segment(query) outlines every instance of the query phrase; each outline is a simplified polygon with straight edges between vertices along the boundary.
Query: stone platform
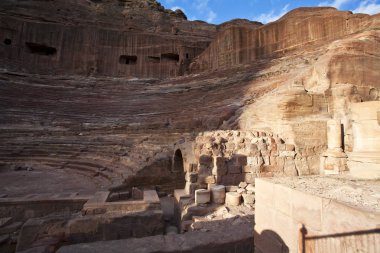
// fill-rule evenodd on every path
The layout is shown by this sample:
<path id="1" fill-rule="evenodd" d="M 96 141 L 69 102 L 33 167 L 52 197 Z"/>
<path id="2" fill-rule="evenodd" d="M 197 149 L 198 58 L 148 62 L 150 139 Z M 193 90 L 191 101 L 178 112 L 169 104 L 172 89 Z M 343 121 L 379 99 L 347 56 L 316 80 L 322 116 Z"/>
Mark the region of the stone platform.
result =
<path id="1" fill-rule="evenodd" d="M 321 176 L 313 177 L 256 179 L 256 188 L 255 245 L 257 252 L 270 252 L 274 253 L 281 252 L 314 252 L 348 252 L 352 251 L 365 252 L 376 252 L 376 246 L 380 240 L 380 180 L 359 180 L 344 176 L 325 177 Z"/>

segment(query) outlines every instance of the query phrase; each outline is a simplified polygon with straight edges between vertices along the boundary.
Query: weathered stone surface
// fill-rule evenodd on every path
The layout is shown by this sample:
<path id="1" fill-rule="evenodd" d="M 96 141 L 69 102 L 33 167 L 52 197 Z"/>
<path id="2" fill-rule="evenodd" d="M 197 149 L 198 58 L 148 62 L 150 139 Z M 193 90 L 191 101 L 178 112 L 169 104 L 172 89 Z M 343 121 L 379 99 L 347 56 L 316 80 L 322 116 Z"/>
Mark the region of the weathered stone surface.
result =
<path id="1" fill-rule="evenodd" d="M 235 192 L 240 188 L 237 186 L 226 186 L 225 189 L 226 187 L 226 192 Z"/>
<path id="2" fill-rule="evenodd" d="M 291 11 L 279 20 L 266 25 L 239 20 L 216 27 L 205 23 L 187 21 L 183 13 L 165 10 L 155 1 L 20 1 L 3 0 L 0 4 L 1 19 L 0 32 L 4 39 L 0 46 L 0 151 L 1 161 L 0 190 L 9 196 L 22 196 L 30 193 L 61 192 L 74 188 L 76 192 L 92 194 L 100 189 L 118 189 L 142 187 L 170 193 L 177 187 L 192 195 L 199 187 L 214 189 L 214 184 L 237 185 L 241 182 L 251 183 L 258 177 L 294 176 L 319 174 L 320 157 L 330 145 L 328 123 L 331 118 L 342 124 L 342 151 L 358 153 L 349 157 L 354 161 L 363 158 L 375 165 L 379 165 L 376 127 L 379 121 L 378 111 L 371 114 L 371 128 L 351 113 L 352 104 L 378 103 L 379 97 L 380 64 L 379 43 L 379 15 L 372 16 L 338 11 L 332 8 L 303 8 Z M 295 225 L 284 216 L 294 209 L 300 210 L 296 218 L 298 223 L 314 215 L 313 230 L 321 227 L 316 203 L 307 206 L 300 200 L 282 208 L 278 217 L 272 209 L 282 204 L 269 196 L 277 190 L 268 188 L 264 189 L 268 196 L 259 196 L 272 211 L 258 210 L 257 218 L 280 224 L 280 235 L 287 239 L 298 234 Z M 341 160 L 325 159 L 323 165 L 339 173 L 347 169 L 345 157 Z M 102 207 L 91 210 L 92 214 L 101 215 L 107 209 Z M 34 210 L 19 214 L 29 218 L 36 215 Z M 247 187 L 236 191 L 246 194 L 255 192 Z M 198 173 L 199 177 L 185 175 L 184 171 Z M 359 150 L 374 152 L 364 156 Z M 186 203 L 190 203 L 192 196 L 186 196 Z M 111 228 L 109 233 L 118 238 Z M 293 233 L 284 233 L 287 227 Z M 53 186 L 45 187 L 47 181 Z M 294 243 L 288 246 L 295 249 Z"/>
<path id="3" fill-rule="evenodd" d="M 239 193 L 235 192 L 227 192 L 226 195 L 225 204 L 228 206 L 239 206 L 241 202 L 241 195 Z"/>
<path id="4" fill-rule="evenodd" d="M 209 203 L 211 199 L 210 190 L 202 189 L 197 189 L 199 190 L 195 190 L 195 203 L 198 204 L 204 204 Z"/>
<path id="5" fill-rule="evenodd" d="M 213 203 L 219 204 L 223 204 L 225 201 L 226 192 L 225 191 L 225 186 L 221 185 L 217 185 L 212 187 L 211 188 L 211 198 Z"/>
<path id="6" fill-rule="evenodd" d="M 251 205 L 255 204 L 255 195 L 253 194 L 242 194 L 244 204 L 247 205 Z"/>

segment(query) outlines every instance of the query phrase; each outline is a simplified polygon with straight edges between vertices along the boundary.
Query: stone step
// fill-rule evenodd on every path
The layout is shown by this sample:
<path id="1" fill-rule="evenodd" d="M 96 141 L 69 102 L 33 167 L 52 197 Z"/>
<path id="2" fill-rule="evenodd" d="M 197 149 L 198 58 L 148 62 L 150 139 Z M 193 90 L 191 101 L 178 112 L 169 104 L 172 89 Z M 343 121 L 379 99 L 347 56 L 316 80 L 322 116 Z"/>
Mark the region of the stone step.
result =
<path id="1" fill-rule="evenodd" d="M 14 222 L 6 226 L 0 228 L 0 235 L 10 234 L 15 232 L 21 228 L 23 224 L 22 222 Z"/>
<path id="2" fill-rule="evenodd" d="M 2 217 L 4 218 L 0 218 L 0 228 L 8 225 L 12 222 L 12 217 Z"/>

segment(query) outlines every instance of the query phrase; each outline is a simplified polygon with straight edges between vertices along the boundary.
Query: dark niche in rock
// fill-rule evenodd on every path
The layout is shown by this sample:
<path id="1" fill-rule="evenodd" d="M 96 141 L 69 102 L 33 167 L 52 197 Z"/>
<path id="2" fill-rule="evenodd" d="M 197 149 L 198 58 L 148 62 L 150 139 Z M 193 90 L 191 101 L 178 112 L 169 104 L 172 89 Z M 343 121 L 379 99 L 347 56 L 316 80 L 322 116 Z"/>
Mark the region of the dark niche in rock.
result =
<path id="1" fill-rule="evenodd" d="M 179 55 L 174 53 L 163 53 L 165 54 L 161 54 L 161 59 L 164 60 L 170 61 L 174 61 L 178 62 L 179 60 Z"/>
<path id="2" fill-rule="evenodd" d="M 30 42 L 27 42 L 25 43 L 30 53 L 34 54 L 50 56 L 48 55 L 54 55 L 57 53 L 57 49 L 53 47 L 47 46 L 43 44 L 34 43 Z"/>
<path id="3" fill-rule="evenodd" d="M 119 58 L 119 63 L 121 64 L 132 65 L 137 63 L 137 56 L 131 55 L 121 55 Z"/>
<path id="4" fill-rule="evenodd" d="M 12 43 L 11 39 L 6 38 L 4 41 L 4 44 L 7 45 L 11 45 Z"/>

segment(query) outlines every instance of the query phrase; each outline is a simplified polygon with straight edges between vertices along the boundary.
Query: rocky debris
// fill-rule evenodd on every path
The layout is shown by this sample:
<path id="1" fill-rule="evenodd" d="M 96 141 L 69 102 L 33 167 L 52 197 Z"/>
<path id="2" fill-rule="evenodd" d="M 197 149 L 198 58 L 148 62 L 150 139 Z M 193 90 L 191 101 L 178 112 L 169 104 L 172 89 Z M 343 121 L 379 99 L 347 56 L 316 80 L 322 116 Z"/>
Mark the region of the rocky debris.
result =
<path id="1" fill-rule="evenodd" d="M 254 194 L 255 190 L 255 186 L 251 185 L 253 184 L 248 184 L 246 188 L 245 189 L 249 192 L 253 192 Z"/>
<path id="2" fill-rule="evenodd" d="M 251 193 L 246 193 L 248 194 L 242 194 L 243 200 L 244 205 L 249 207 L 254 208 L 255 200 L 255 195 Z"/>
<path id="3" fill-rule="evenodd" d="M 239 188 L 245 189 L 246 188 L 248 184 L 245 182 L 240 182 L 238 186 L 239 186 Z"/>

